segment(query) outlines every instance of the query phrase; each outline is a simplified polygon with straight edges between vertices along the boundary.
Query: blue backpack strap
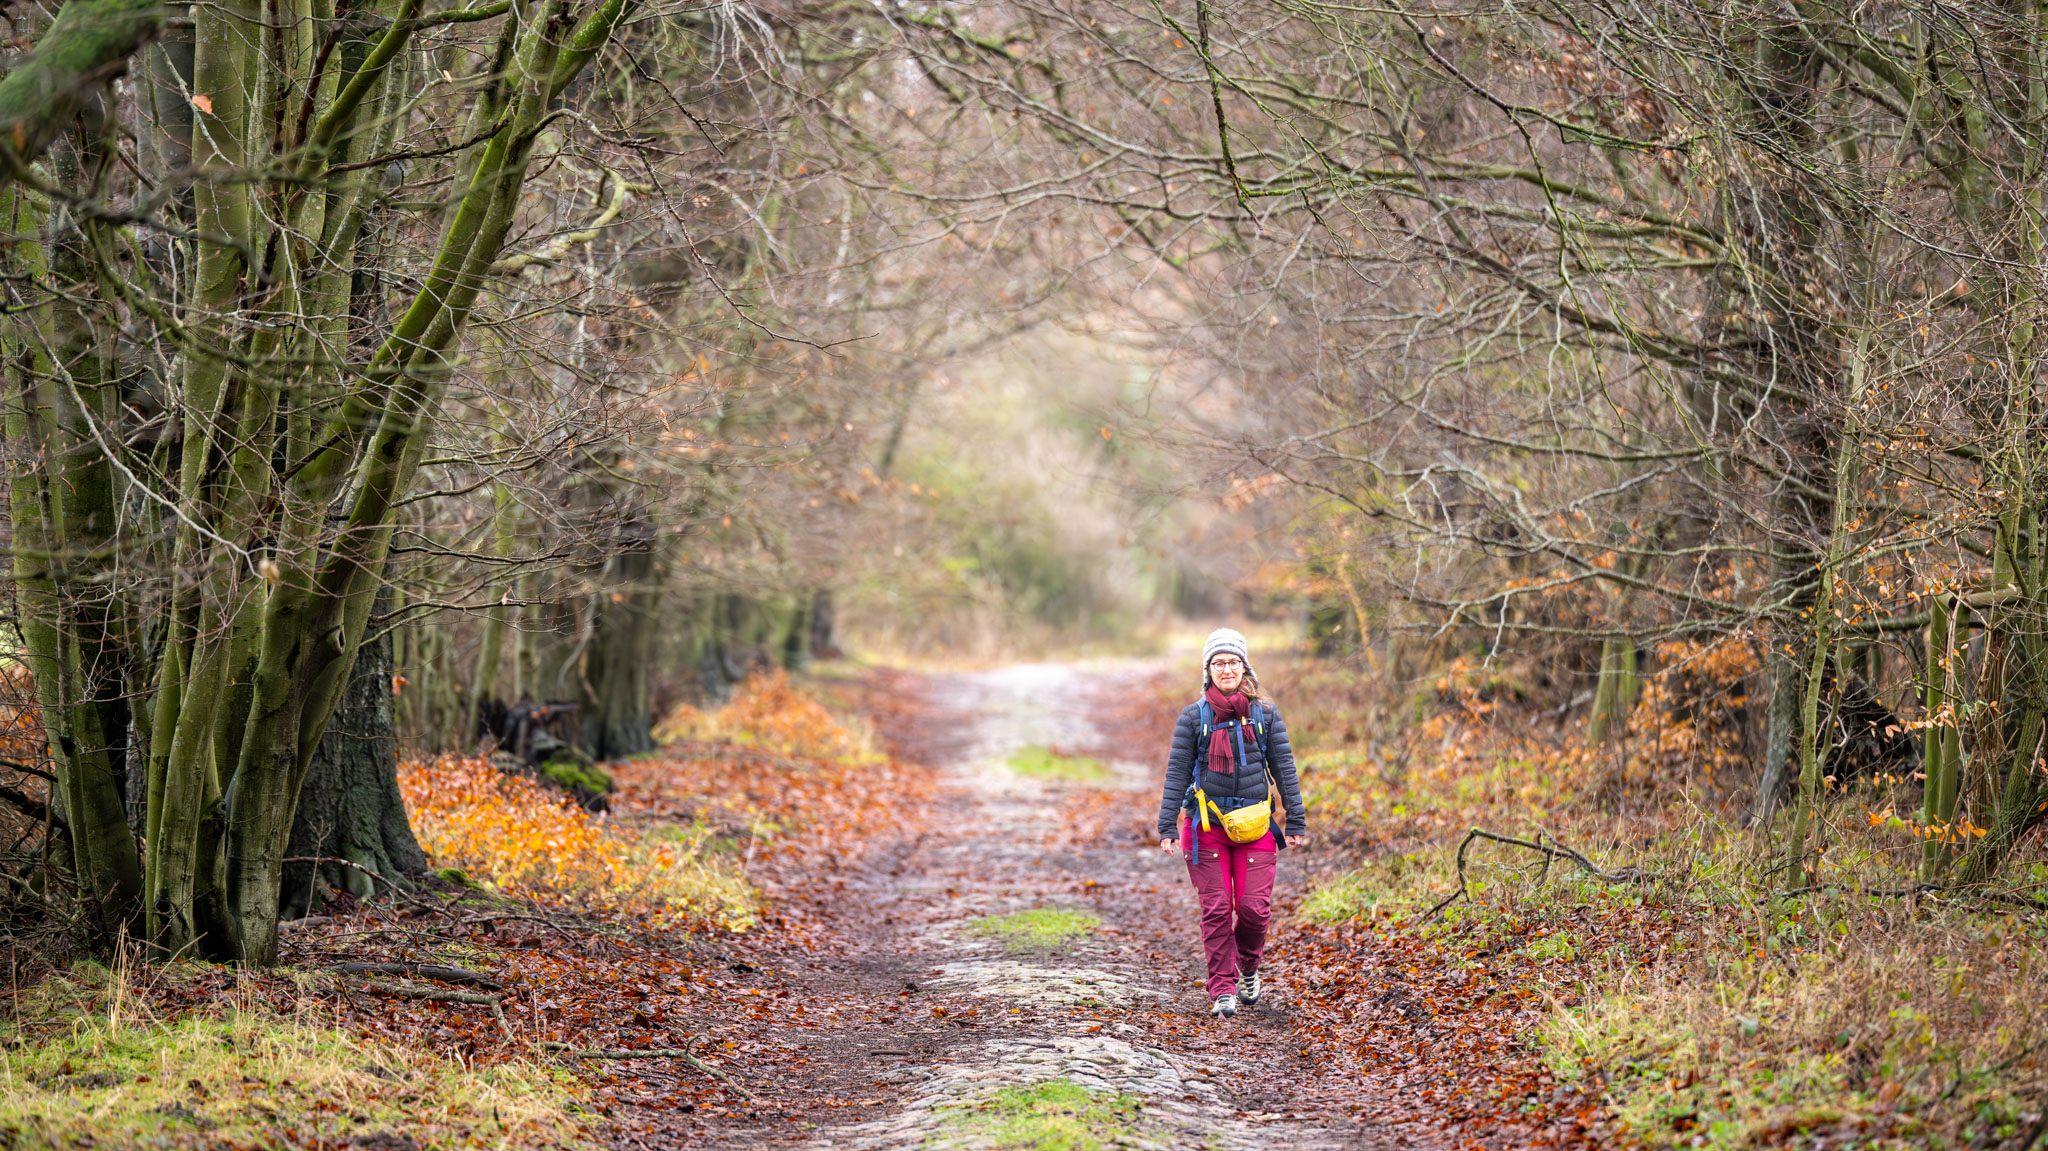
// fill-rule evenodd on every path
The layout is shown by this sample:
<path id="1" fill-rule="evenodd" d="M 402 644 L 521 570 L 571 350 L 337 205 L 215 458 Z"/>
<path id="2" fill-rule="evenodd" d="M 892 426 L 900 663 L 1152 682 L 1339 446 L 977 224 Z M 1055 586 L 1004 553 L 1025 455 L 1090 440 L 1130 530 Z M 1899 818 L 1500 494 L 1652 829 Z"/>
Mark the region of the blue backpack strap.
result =
<path id="1" fill-rule="evenodd" d="M 1211 732 L 1214 722 L 1213 708 L 1205 698 L 1199 702 L 1199 710 L 1200 736 L 1205 739 Z"/>

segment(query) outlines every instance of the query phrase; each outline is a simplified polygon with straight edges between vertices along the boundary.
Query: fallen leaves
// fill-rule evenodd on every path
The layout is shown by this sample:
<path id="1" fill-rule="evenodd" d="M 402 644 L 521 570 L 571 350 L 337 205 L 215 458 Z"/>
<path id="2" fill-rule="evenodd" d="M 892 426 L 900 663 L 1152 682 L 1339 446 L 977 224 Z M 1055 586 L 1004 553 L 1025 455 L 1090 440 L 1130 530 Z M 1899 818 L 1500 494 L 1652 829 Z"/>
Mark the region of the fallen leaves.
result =
<path id="1" fill-rule="evenodd" d="M 755 900 L 742 875 L 703 852 L 705 834 L 673 836 L 658 840 L 583 810 L 562 794 L 530 778 L 502 771 L 486 759 L 444 756 L 431 761 L 402 763 L 398 780 L 422 847 L 438 864 L 460 868 L 507 892 L 557 903 L 578 900 L 645 913 L 681 912 L 713 918 L 742 930 L 755 916 Z"/>

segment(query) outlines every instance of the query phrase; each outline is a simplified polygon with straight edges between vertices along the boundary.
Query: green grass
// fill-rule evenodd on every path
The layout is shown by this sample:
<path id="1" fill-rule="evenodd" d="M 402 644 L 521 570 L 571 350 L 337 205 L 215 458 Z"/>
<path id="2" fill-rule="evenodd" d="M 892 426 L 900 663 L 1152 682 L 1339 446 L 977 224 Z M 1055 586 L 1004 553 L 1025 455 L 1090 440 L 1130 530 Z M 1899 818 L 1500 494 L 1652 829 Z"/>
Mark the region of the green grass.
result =
<path id="1" fill-rule="evenodd" d="M 1085 911 L 1055 908 L 1037 908 L 1007 915 L 986 917 L 974 921 L 968 929 L 974 934 L 1003 940 L 1012 950 L 1054 948 L 1093 933 L 1101 924 L 1100 917 Z"/>
<path id="2" fill-rule="evenodd" d="M 176 1019 L 152 1018 L 106 969 L 82 964 L 24 993 L 0 1059 L 0 1142 L 11 1148 L 92 1146 L 277 1146 L 287 1142 L 337 1146 L 351 1139 L 385 1132 L 409 1134 L 423 1147 L 488 1146 L 555 1147 L 592 1145 L 592 1133 L 575 1115 L 566 1072 L 522 1063 L 473 1068 L 419 1047 L 360 1040 L 303 1014 L 281 1015 L 267 1008 L 267 996 L 229 990 L 216 1010 Z M 177 979 L 180 964 L 157 973 L 157 978 Z"/>
<path id="3" fill-rule="evenodd" d="M 1313 921 L 1324 923 L 1342 922 L 1367 912 L 1379 902 L 1382 894 L 1367 870 L 1361 869 L 1337 876 L 1314 888 L 1300 903 L 1300 914 Z"/>
<path id="4" fill-rule="evenodd" d="M 1093 758 L 1061 754 L 1040 745 L 1031 745 L 1014 752 L 1008 761 L 1008 768 L 1016 774 L 1028 777 L 1070 782 L 1091 783 L 1107 782 L 1111 777 L 1110 769 L 1104 762 Z"/>
<path id="5" fill-rule="evenodd" d="M 1121 1144 L 1133 1135 L 1141 1104 L 1134 1095 L 1098 1093 L 1066 1079 L 1055 1079 L 1027 1086 L 1002 1088 L 980 1101 L 963 1105 L 950 1115 L 948 1123 L 998 1151 L 1097 1151 Z"/>
<path id="6" fill-rule="evenodd" d="M 1370 913 L 1379 907 L 1426 907 L 1452 888 L 1455 882 L 1444 877 L 1449 870 L 1433 855 L 1408 854 L 1381 857 L 1364 861 L 1357 869 L 1333 877 L 1319 884 L 1301 901 L 1300 914 L 1315 922 L 1334 923 Z"/>

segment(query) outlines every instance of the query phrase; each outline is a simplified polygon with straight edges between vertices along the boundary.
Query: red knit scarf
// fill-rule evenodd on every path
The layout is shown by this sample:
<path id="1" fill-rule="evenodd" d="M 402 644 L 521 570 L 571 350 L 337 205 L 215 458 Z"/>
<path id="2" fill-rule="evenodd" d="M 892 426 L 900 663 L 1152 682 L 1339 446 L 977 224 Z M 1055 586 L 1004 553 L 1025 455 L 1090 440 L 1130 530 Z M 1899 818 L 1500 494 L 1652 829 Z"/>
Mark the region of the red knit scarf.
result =
<path id="1" fill-rule="evenodd" d="M 1215 725 L 1210 736 L 1209 757 L 1209 770 L 1219 774 L 1234 774 L 1233 738 L 1223 727 L 1232 720 L 1250 718 L 1252 701 L 1242 691 L 1225 694 L 1211 684 L 1205 690 L 1205 698 L 1213 710 Z"/>

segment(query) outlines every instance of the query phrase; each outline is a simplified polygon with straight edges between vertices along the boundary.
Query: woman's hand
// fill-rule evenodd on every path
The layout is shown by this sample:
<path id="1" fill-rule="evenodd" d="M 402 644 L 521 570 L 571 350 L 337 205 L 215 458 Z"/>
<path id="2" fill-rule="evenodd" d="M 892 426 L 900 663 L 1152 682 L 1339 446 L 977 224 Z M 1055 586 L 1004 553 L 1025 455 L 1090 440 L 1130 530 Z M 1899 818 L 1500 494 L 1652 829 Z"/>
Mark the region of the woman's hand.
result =
<path id="1" fill-rule="evenodd" d="M 1310 837 L 1305 833 L 1298 833 L 1288 837 L 1289 845 L 1304 848 L 1308 846 L 1310 842 Z"/>
<path id="2" fill-rule="evenodd" d="M 1179 855 L 1178 839 L 1166 838 L 1160 840 L 1160 846 L 1165 852 L 1175 855 Z"/>

